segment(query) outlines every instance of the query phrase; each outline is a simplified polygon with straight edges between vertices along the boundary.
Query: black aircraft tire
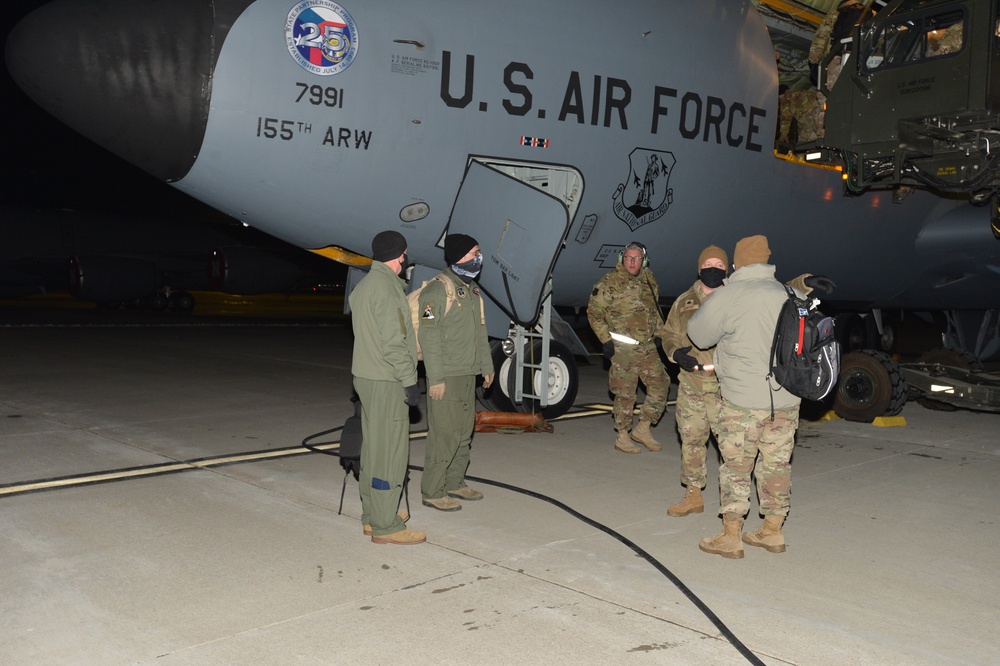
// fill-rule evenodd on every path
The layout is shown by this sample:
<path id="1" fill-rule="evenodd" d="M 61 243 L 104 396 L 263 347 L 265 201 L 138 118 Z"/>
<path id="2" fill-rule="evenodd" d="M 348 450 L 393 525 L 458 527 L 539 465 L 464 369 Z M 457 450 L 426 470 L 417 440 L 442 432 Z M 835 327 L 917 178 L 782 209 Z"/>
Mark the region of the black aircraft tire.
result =
<path id="1" fill-rule="evenodd" d="M 477 387 L 477 395 L 480 401 L 487 410 L 502 412 L 518 412 L 507 392 L 506 376 L 512 365 L 512 359 L 503 354 L 500 340 L 490 340 L 491 353 L 494 369 L 494 381 L 488 389 L 484 389 L 481 385 Z"/>
<path id="2" fill-rule="evenodd" d="M 876 327 L 872 337 L 876 343 L 875 347 L 881 351 L 891 355 L 895 348 L 896 342 L 896 331 L 895 326 L 892 322 L 883 321 L 883 332 L 879 334 Z"/>
<path id="3" fill-rule="evenodd" d="M 879 416 L 890 416 L 899 414 L 906 402 L 908 386 L 898 364 L 885 353 L 873 351 L 861 351 L 844 354 L 841 359 L 841 369 L 834 395 L 833 408 L 836 414 L 845 420 L 870 423 Z"/>
<path id="4" fill-rule="evenodd" d="M 175 311 L 186 313 L 193 311 L 195 304 L 195 297 L 188 292 L 182 291 L 171 293 L 169 300 L 169 308 Z"/>
<path id="5" fill-rule="evenodd" d="M 154 312 L 161 313 L 167 310 L 169 303 L 167 298 L 162 293 L 157 293 L 151 297 L 150 303 L 150 307 Z"/>
<path id="6" fill-rule="evenodd" d="M 521 412 L 540 412 L 544 418 L 549 419 L 563 415 L 573 406 L 579 387 L 579 377 L 577 365 L 571 352 L 561 343 L 550 341 L 549 359 L 548 406 L 543 409 L 539 408 L 538 400 L 525 398 L 520 405 L 514 406 Z M 522 379 L 522 392 L 534 394 L 533 381 L 539 371 L 526 367 Z M 513 396 L 516 388 L 517 374 L 512 367 L 507 376 L 507 394 Z M 529 362 L 533 359 L 541 359 L 541 342 L 537 341 L 532 344 Z"/>
<path id="7" fill-rule="evenodd" d="M 878 337 L 877 328 L 872 317 L 863 317 L 856 313 L 842 313 L 835 316 L 835 335 L 845 352 L 852 352 L 875 347 L 875 343 Z"/>

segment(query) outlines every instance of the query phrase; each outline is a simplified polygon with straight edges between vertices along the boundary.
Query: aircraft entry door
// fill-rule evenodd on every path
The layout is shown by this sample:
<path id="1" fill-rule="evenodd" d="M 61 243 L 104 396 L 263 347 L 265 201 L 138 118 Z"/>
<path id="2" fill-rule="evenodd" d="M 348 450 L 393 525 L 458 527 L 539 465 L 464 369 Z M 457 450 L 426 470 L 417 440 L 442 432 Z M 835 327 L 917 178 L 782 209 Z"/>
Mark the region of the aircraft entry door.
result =
<path id="1" fill-rule="evenodd" d="M 482 288 L 516 324 L 529 328 L 538 318 L 548 282 L 572 219 L 564 202 L 525 180 L 519 179 L 474 159 L 469 163 L 449 219 L 448 232 L 467 234 L 477 239 L 483 256 L 483 269 L 477 280 Z M 579 174 L 563 167 L 561 173 Z"/>

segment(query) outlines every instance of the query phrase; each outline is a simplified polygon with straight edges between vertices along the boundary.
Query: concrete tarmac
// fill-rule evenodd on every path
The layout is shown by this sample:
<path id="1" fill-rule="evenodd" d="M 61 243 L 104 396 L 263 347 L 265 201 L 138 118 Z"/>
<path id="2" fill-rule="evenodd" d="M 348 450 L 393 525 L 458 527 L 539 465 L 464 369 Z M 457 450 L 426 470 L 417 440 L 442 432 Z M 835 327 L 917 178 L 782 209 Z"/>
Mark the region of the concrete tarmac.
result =
<path id="1" fill-rule="evenodd" d="M 1000 557 L 995 506 L 1000 468 L 1000 415 L 964 411 L 933 412 L 911 403 L 903 411 L 907 426 L 887 428 L 841 421 L 803 421 L 794 453 L 792 511 L 785 527 L 788 549 L 780 555 L 747 546 L 745 560 L 730 560 L 698 551 L 698 539 L 719 533 L 717 462 L 712 448 L 706 512 L 682 518 L 667 517 L 666 507 L 680 498 L 679 451 L 671 406 L 654 434 L 665 446 L 662 452 L 627 456 L 614 451 L 611 417 L 605 412 L 553 421 L 553 434 L 476 434 L 469 475 L 529 492 L 471 481 L 486 497 L 449 514 L 420 505 L 418 469 L 410 473 L 410 526 L 427 532 L 428 543 L 405 547 L 373 544 L 362 533 L 357 482 L 348 477 L 342 514 L 337 512 L 344 475 L 337 458 L 300 448 L 304 437 L 341 425 L 351 413 L 350 326 L 336 321 L 281 325 L 246 320 L 87 318 L 82 321 L 0 326 L 0 664 L 719 664 L 995 664 L 1000 654 Z M 578 405 L 610 405 L 601 361 L 582 367 Z M 412 465 L 423 466 L 422 422 L 413 423 Z M 594 522 L 588 523 L 536 495 L 552 498 Z M 754 505 L 747 523 L 752 530 L 761 522 Z M 627 546 L 629 541 L 650 556 L 659 569 Z M 335 444 L 336 433 L 315 440 Z"/>

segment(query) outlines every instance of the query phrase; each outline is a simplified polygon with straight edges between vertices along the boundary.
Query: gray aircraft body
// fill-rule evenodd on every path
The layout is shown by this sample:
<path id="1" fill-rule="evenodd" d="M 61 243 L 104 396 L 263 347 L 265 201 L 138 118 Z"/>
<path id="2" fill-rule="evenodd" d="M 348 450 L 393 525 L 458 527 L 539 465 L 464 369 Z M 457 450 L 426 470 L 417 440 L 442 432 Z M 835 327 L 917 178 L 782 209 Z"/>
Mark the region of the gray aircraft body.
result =
<path id="1" fill-rule="evenodd" d="M 780 278 L 807 272 L 831 276 L 837 283 L 832 304 L 860 309 L 988 310 L 1000 307 L 1000 246 L 990 234 L 989 211 L 920 190 L 896 205 L 889 190 L 844 197 L 840 172 L 779 159 L 773 150 L 778 112 L 778 78 L 772 41 L 754 5 L 747 0 L 656 0 L 472 3 L 455 0 L 236 0 L 155 2 L 151 0 L 56 0 L 23 20 L 7 40 L 7 64 L 20 86 L 47 111 L 99 144 L 201 201 L 297 246 L 317 250 L 333 245 L 366 255 L 375 232 L 392 227 L 408 237 L 410 260 L 428 267 L 443 267 L 440 240 L 448 228 L 478 235 L 485 256 L 484 286 L 499 301 L 512 286 L 551 278 L 555 304 L 584 307 L 594 285 L 630 240 L 644 242 L 663 295 L 678 295 L 696 280 L 696 256 L 709 243 L 730 249 L 747 234 L 767 234 Z M 540 195 L 561 205 L 541 204 L 518 207 Z M 530 324 L 538 314 L 535 307 L 519 318 Z M 56 31 L 59 47 L 43 49 Z"/>

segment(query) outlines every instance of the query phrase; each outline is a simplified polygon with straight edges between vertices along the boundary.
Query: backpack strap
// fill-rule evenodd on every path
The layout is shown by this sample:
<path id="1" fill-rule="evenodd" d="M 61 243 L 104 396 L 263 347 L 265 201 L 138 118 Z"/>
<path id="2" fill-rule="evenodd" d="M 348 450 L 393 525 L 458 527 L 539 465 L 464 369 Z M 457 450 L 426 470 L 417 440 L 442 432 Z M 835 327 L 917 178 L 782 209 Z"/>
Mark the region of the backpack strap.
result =
<path id="1" fill-rule="evenodd" d="M 456 287 L 450 278 L 449 278 L 442 272 L 433 278 L 441 281 L 444 286 L 446 294 L 446 307 L 444 313 L 446 316 L 452 304 L 456 304 L 460 309 L 462 306 L 461 302 L 457 297 Z M 479 301 L 480 303 L 480 315 L 481 325 L 485 326 L 485 309 L 480 287 Z"/>
<path id="2" fill-rule="evenodd" d="M 780 326 L 779 326 L 781 314 L 779 310 L 779 321 L 776 321 L 769 361 L 769 371 L 766 377 L 769 380 L 773 375 L 773 370 L 780 330 Z M 795 292 L 786 284 L 782 284 L 786 292 L 788 301 L 794 302 L 795 297 Z M 784 309 L 784 303 L 782 307 Z"/>
<path id="3" fill-rule="evenodd" d="M 440 273 L 431 279 L 440 281 L 444 287 L 446 295 L 446 302 L 445 311 L 442 316 L 447 314 L 453 304 L 457 303 L 458 307 L 461 308 L 461 303 L 458 301 L 455 287 L 451 280 L 443 273 Z"/>
<path id="4" fill-rule="evenodd" d="M 770 381 L 773 376 L 773 371 L 780 330 L 781 311 L 779 311 L 779 319 L 775 322 L 775 326 L 768 366 L 769 369 L 766 378 L 770 390 L 769 399 L 770 397 L 771 411 L 770 419 L 773 423 L 774 417 L 773 394 L 776 391 Z M 787 295 L 787 302 L 793 302 L 796 297 L 794 290 L 786 284 L 782 283 Z M 786 305 L 783 303 L 782 311 Z"/>

